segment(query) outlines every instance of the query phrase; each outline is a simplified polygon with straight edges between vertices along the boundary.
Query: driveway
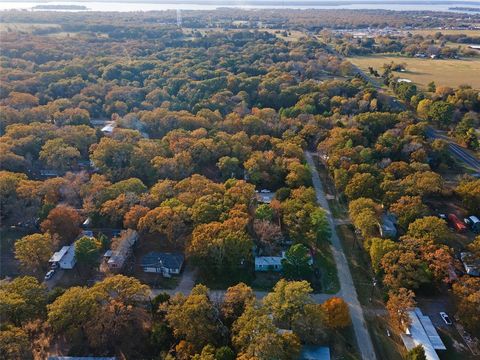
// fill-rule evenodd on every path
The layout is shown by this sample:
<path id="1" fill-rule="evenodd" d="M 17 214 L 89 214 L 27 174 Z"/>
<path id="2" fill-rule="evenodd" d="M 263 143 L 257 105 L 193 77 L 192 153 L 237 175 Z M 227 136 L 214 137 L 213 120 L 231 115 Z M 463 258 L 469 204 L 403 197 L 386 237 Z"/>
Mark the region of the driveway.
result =
<path id="1" fill-rule="evenodd" d="M 332 251 L 336 265 L 341 288 L 339 295 L 348 303 L 357 343 L 363 360 L 375 360 L 376 357 L 372 341 L 365 322 L 363 310 L 359 301 L 357 295 L 346 257 L 343 251 L 342 246 L 335 227 L 335 222 L 323 189 L 323 187 L 314 162 L 310 152 L 305 152 L 306 159 L 311 171 L 313 184 L 316 194 L 318 203 L 326 210 L 328 221 L 332 231 L 331 240 L 331 244 Z"/>

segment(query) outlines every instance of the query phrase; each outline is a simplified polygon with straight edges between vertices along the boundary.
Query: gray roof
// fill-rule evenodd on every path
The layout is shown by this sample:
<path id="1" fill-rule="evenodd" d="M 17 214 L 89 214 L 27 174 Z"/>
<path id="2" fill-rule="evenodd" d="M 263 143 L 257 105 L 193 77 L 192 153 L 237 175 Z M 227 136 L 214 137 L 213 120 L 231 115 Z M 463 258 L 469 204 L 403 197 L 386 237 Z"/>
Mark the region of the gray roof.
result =
<path id="1" fill-rule="evenodd" d="M 408 351 L 409 350 L 418 345 L 422 345 L 426 353 L 427 360 L 440 360 L 435 350 L 445 350 L 446 348 L 431 321 L 429 317 L 422 314 L 421 310 L 418 307 L 408 312 L 411 322 L 411 323 L 408 329 L 410 333 L 406 334 L 401 334 L 401 337 Z"/>
<path id="2" fill-rule="evenodd" d="M 330 360 L 330 351 L 329 347 L 321 346 L 305 345 L 302 349 L 301 355 L 300 356 L 300 360 Z"/>
<path id="3" fill-rule="evenodd" d="M 180 253 L 153 252 L 150 252 L 144 256 L 141 260 L 141 267 L 156 267 L 161 266 L 170 269 L 179 269 L 182 267 L 184 260 L 184 255 Z"/>

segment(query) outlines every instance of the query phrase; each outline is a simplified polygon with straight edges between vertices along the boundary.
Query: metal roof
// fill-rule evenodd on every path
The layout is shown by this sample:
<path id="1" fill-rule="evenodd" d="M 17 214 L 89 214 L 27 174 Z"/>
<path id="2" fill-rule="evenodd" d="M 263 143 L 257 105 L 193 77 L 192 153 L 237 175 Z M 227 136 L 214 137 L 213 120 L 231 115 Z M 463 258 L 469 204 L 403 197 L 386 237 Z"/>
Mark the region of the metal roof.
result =
<path id="1" fill-rule="evenodd" d="M 184 255 L 180 253 L 153 252 L 151 252 L 142 257 L 141 262 L 141 267 L 162 267 L 170 269 L 179 269 L 182 267 L 184 260 Z"/>

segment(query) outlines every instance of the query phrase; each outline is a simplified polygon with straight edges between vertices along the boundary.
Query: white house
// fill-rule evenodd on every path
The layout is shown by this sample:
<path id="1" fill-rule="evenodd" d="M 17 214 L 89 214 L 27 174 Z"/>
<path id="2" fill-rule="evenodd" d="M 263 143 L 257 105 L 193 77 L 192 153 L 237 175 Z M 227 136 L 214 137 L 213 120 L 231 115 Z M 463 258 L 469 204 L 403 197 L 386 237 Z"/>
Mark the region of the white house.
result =
<path id="1" fill-rule="evenodd" d="M 282 265 L 282 261 L 285 257 L 285 252 L 282 252 L 281 256 L 259 256 L 255 257 L 255 271 L 263 272 L 270 271 L 281 271 L 283 267 Z"/>
<path id="2" fill-rule="evenodd" d="M 143 257 L 141 261 L 141 265 L 144 271 L 148 273 L 159 273 L 166 277 L 170 277 L 172 274 L 176 275 L 180 274 L 184 262 L 184 258 L 183 254 L 177 253 L 151 252 Z"/>
<path id="3" fill-rule="evenodd" d="M 75 252 L 75 247 L 73 244 L 69 246 L 63 246 L 59 251 L 54 253 L 48 262 L 53 266 L 57 266 L 61 269 L 73 269 L 76 263 Z"/>

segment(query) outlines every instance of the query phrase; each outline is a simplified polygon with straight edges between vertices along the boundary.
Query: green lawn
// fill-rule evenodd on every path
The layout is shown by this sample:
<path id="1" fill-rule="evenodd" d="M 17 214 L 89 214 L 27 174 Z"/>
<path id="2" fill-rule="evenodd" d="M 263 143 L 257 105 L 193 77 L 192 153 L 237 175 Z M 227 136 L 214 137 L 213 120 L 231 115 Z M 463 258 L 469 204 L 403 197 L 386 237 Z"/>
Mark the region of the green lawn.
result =
<path id="1" fill-rule="evenodd" d="M 318 268 L 320 273 L 320 282 L 321 286 L 320 293 L 335 294 L 340 290 L 340 286 L 337 274 L 337 270 L 335 262 L 329 244 L 325 244 L 320 247 L 315 255 L 315 264 Z"/>

